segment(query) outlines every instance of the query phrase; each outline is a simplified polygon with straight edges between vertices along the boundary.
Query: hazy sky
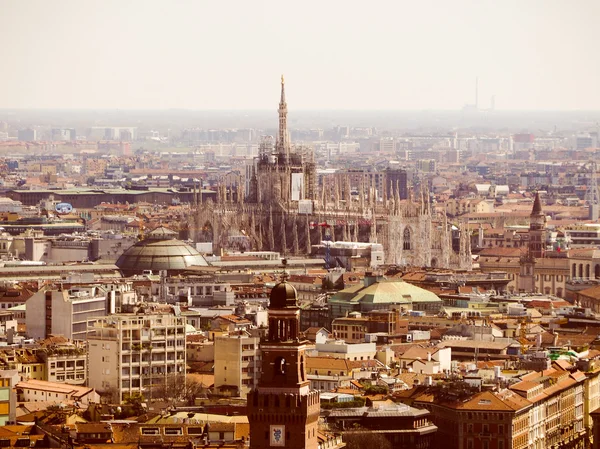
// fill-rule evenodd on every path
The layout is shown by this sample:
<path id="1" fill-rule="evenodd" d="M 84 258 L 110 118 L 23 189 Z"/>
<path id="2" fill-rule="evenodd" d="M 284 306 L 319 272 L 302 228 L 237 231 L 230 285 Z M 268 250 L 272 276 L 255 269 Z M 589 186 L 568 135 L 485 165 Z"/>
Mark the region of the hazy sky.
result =
<path id="1" fill-rule="evenodd" d="M 474 101 L 475 76 L 479 77 L 479 98 L 481 107 L 488 107 L 491 95 L 495 95 L 497 109 L 600 109 L 600 38 L 598 32 L 600 1 L 502 0 L 379 1 L 375 0 L 277 0 L 141 1 L 115 0 L 0 0 L 0 108 L 108 108 L 273 109 L 277 107 L 280 74 L 285 73 L 289 108 L 294 109 L 456 109 Z"/>

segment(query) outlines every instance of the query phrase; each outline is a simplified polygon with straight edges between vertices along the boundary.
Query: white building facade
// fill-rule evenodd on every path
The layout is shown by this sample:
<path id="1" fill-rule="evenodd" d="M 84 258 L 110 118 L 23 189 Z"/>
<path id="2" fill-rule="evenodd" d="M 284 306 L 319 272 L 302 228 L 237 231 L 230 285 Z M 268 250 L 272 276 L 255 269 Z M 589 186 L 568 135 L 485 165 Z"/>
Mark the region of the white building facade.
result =
<path id="1" fill-rule="evenodd" d="M 177 375 L 185 378 L 186 364 L 186 321 L 184 317 L 170 314 L 116 314 L 91 323 L 87 331 L 89 359 L 94 361 L 94 369 L 90 370 L 88 385 L 104 393 L 110 392 L 113 399 L 119 402 L 130 396 L 138 394 L 150 400 L 165 388 Z"/>

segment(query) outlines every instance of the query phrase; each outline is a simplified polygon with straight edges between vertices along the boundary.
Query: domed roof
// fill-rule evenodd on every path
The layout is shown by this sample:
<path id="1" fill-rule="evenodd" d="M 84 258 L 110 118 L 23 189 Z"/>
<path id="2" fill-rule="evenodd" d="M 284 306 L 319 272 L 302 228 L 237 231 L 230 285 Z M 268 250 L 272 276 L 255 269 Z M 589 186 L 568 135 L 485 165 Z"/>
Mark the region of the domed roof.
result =
<path id="1" fill-rule="evenodd" d="M 199 252 L 191 246 L 173 237 L 177 234 L 165 227 L 160 227 L 149 233 L 145 239 L 138 242 L 125 251 L 119 258 L 116 263 L 126 276 L 137 274 L 141 274 L 144 270 L 151 270 L 155 272 L 162 270 L 166 270 L 171 272 L 184 270 L 192 266 L 208 266 L 208 264 Z"/>
<path id="2" fill-rule="evenodd" d="M 297 307 L 297 292 L 294 286 L 288 283 L 284 280 L 273 287 L 271 291 L 270 298 L 269 309 L 282 309 L 288 307 Z"/>
<path id="3" fill-rule="evenodd" d="M 359 284 L 353 285 L 343 290 L 339 291 L 327 300 L 331 307 L 336 307 L 349 308 L 362 311 L 374 310 L 388 304 L 407 305 L 421 303 L 442 303 L 442 301 L 435 293 L 409 283 L 403 280 L 388 280 L 383 278 L 372 281 L 366 277 L 364 284 Z"/>

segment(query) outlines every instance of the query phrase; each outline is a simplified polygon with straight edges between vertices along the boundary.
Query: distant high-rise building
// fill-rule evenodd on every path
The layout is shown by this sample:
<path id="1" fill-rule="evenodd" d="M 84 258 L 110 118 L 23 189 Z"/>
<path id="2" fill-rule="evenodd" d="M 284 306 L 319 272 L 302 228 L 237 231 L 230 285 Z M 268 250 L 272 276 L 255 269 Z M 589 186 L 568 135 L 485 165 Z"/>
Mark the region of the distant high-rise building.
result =
<path id="1" fill-rule="evenodd" d="M 27 302 L 28 308 L 26 315 L 26 323 L 28 335 L 32 338 L 41 339 L 46 338 L 51 334 L 64 336 L 74 340 L 85 340 L 88 320 L 102 317 L 107 315 L 109 308 L 106 289 L 98 286 L 87 286 L 74 287 L 69 290 L 65 289 L 43 289 L 34 294 Z"/>
<path id="2" fill-rule="evenodd" d="M 385 182 L 386 194 L 388 198 L 395 196 L 395 191 L 397 188 L 399 192 L 399 196 L 401 200 L 408 198 L 408 191 L 407 174 L 405 170 L 401 169 L 389 169 L 385 171 L 385 176 L 386 180 Z"/>
<path id="3" fill-rule="evenodd" d="M 21 130 L 18 131 L 18 140 L 21 141 L 36 141 L 37 139 L 37 134 L 36 130 L 29 128 Z"/>
<path id="4" fill-rule="evenodd" d="M 76 140 L 76 130 L 72 128 L 53 128 L 51 131 L 52 141 L 72 141 Z"/>
<path id="5" fill-rule="evenodd" d="M 417 170 L 422 172 L 433 173 L 436 171 L 436 161 L 433 159 L 421 159 L 423 160 L 418 160 L 416 164 Z"/>
<path id="6" fill-rule="evenodd" d="M 133 134 L 131 130 L 129 129 L 122 129 L 121 131 L 120 129 L 119 140 L 120 140 L 124 142 L 129 142 L 133 140 Z"/>
<path id="7" fill-rule="evenodd" d="M 461 151 L 458 149 L 449 149 L 447 153 L 447 162 L 450 163 L 459 163 L 461 158 Z"/>
<path id="8" fill-rule="evenodd" d="M 580 135 L 576 137 L 576 150 L 584 150 L 588 148 L 593 148 L 597 147 L 598 141 L 596 132 L 595 134 L 590 134 Z"/>
<path id="9" fill-rule="evenodd" d="M 393 138 L 381 138 L 379 142 L 379 151 L 383 153 L 393 153 L 395 150 L 395 142 Z"/>

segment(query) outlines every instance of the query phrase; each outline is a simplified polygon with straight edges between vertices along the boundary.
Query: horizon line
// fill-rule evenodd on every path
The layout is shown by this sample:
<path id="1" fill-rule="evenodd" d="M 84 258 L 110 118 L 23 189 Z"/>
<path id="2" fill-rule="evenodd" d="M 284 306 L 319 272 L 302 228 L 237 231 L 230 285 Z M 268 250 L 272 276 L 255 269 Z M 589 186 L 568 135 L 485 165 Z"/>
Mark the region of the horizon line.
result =
<path id="1" fill-rule="evenodd" d="M 294 108 L 293 112 L 313 112 L 320 111 L 343 112 L 445 112 L 465 113 L 474 116 L 479 113 L 498 113 L 531 112 L 560 112 L 567 113 L 580 112 L 584 113 L 595 112 L 600 112 L 600 109 L 509 109 L 484 109 L 472 110 L 440 108 L 401 109 L 389 108 L 309 108 Z M 0 112 L 25 111 L 71 111 L 134 112 L 146 111 L 153 112 L 174 111 L 197 112 L 263 112 L 276 113 L 278 109 L 268 108 L 208 108 L 204 109 L 194 108 L 179 108 L 175 107 L 167 108 L 109 108 L 103 107 L 99 108 L 91 107 L 0 107 Z"/>

